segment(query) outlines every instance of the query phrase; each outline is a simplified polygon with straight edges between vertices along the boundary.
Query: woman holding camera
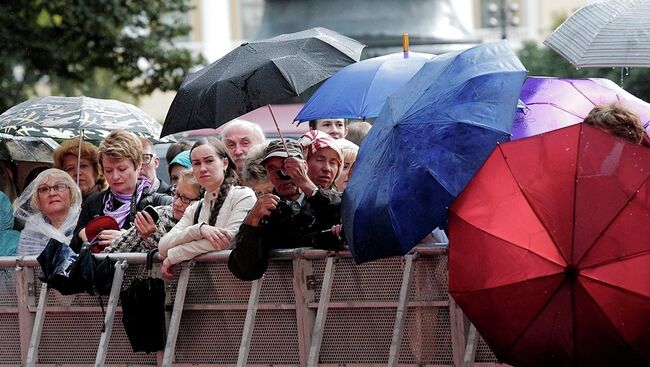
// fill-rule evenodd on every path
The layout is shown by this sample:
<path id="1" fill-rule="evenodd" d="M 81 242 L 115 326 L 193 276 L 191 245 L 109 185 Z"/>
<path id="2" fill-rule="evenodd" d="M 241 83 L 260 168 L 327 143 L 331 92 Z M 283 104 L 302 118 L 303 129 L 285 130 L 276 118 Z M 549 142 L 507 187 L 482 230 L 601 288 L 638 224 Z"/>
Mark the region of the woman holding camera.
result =
<path id="1" fill-rule="evenodd" d="M 143 150 L 141 142 L 135 134 L 120 130 L 114 130 L 102 142 L 99 147 L 99 156 L 104 175 L 109 185 L 108 189 L 93 195 L 84 201 L 72 242 L 70 246 L 74 251 L 79 252 L 84 241 L 94 241 L 102 248 L 106 247 L 125 230 L 131 229 L 137 213 L 149 205 L 153 206 L 168 205 L 172 202 L 170 196 L 151 192 L 151 183 L 145 178 L 138 180 L 143 158 Z M 86 238 L 85 227 L 94 217 L 105 215 L 115 218 L 120 230 L 102 230 L 96 239 Z M 144 214 L 148 221 L 154 222 L 148 214 Z"/>
<path id="2" fill-rule="evenodd" d="M 213 137 L 199 139 L 193 146 L 190 152 L 193 173 L 199 183 L 206 191 L 203 200 L 189 206 L 180 220 L 159 242 L 160 253 L 165 258 L 161 272 L 164 277 L 169 278 L 173 277 L 173 265 L 207 252 L 226 249 L 230 246 L 230 241 L 236 234 L 244 218 L 255 203 L 256 199 L 254 192 L 248 187 L 237 186 L 239 182 L 234 163 L 223 143 Z"/>
<path id="3" fill-rule="evenodd" d="M 172 197 L 172 204 L 155 207 L 148 207 L 143 211 L 137 213 L 135 217 L 134 226 L 129 229 L 112 241 L 110 245 L 103 252 L 113 253 L 116 252 L 147 252 L 158 247 L 159 240 L 174 227 L 182 217 L 188 206 L 201 198 L 201 187 L 190 169 L 177 172 L 177 181 L 176 188 Z M 153 221 L 149 221 L 145 213 L 149 214 Z"/>

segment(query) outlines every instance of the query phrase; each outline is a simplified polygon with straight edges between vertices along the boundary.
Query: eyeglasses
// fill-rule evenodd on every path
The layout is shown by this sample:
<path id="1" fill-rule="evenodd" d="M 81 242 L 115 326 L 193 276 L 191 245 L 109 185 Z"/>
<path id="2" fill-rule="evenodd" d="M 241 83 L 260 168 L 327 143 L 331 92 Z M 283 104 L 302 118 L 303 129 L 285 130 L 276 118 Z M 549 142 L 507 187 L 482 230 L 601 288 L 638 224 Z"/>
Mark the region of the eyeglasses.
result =
<path id="1" fill-rule="evenodd" d="M 188 198 L 184 196 L 177 193 L 174 193 L 173 196 L 173 200 L 175 200 L 180 199 L 182 203 L 187 204 L 189 204 L 195 201 L 199 200 L 199 198 Z"/>
<path id="2" fill-rule="evenodd" d="M 68 185 L 64 183 L 58 183 L 52 186 L 45 185 L 41 186 L 38 187 L 37 191 L 39 195 L 45 195 L 49 194 L 50 190 L 53 189 L 58 193 L 61 193 L 69 189 Z"/>
<path id="3" fill-rule="evenodd" d="M 143 154 L 142 159 L 143 157 L 143 163 L 146 164 L 150 164 L 154 156 L 154 154 Z"/>

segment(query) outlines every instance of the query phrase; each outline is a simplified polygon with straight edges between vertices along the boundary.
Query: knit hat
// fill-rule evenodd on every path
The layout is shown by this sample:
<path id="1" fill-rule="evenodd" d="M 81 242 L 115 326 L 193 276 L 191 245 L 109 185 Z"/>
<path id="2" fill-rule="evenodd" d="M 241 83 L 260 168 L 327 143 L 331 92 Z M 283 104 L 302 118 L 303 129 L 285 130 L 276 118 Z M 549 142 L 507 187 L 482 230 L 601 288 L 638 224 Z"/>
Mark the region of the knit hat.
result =
<path id="1" fill-rule="evenodd" d="M 177 164 L 186 168 L 192 168 L 192 166 L 190 158 L 190 151 L 188 150 L 189 151 L 184 151 L 176 155 L 169 164 L 170 167 L 175 164 Z"/>

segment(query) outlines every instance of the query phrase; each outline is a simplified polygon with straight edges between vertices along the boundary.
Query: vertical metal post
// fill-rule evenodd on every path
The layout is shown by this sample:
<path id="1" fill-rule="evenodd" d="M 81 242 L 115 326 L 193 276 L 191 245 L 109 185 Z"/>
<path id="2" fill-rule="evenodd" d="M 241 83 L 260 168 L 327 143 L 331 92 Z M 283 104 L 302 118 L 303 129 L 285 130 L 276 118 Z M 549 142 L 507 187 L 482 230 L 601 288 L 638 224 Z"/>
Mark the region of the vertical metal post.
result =
<path id="1" fill-rule="evenodd" d="M 464 367 L 472 367 L 474 364 L 475 357 L 478 340 L 478 334 L 476 328 L 473 324 L 470 324 L 470 327 L 467 340 L 467 345 L 465 350 L 464 361 Z"/>
<path id="2" fill-rule="evenodd" d="M 334 257 L 330 256 L 327 260 L 323 278 L 323 284 L 321 290 L 318 309 L 312 333 L 307 366 L 310 367 L 316 367 L 318 363 L 325 323 L 327 316 L 334 274 Z"/>
<path id="3" fill-rule="evenodd" d="M 34 295 L 30 293 L 30 287 L 34 287 L 33 278 L 33 271 L 31 268 L 27 268 L 18 261 L 15 270 L 16 293 L 18 310 L 18 316 L 20 335 L 20 340 L 21 360 L 24 366 L 26 363 L 30 340 L 30 336 L 33 325 L 33 317 L 29 310 L 29 306 L 34 306 L 35 302 Z"/>
<path id="4" fill-rule="evenodd" d="M 112 332 L 114 318 L 121 288 L 123 281 L 125 269 L 128 265 L 126 260 L 121 260 L 115 263 L 115 271 L 114 275 L 106 312 L 104 320 L 105 330 L 102 332 L 95 362 L 95 367 L 100 367 L 104 365 L 108 349 L 108 345 Z"/>
<path id="5" fill-rule="evenodd" d="M 312 261 L 302 258 L 295 258 L 293 261 L 293 287 L 296 306 L 296 318 L 298 337 L 299 358 L 301 367 L 306 367 L 310 342 L 311 341 L 310 334 L 313 327 L 315 316 L 315 310 L 309 309 L 309 303 L 314 301 L 314 293 L 313 286 L 310 281 L 313 277 L 313 270 Z"/>
<path id="6" fill-rule="evenodd" d="M 251 343 L 255 322 L 256 314 L 258 307 L 262 281 L 263 277 L 252 282 L 251 286 L 251 290 L 248 303 L 247 312 L 241 338 L 238 356 L 237 367 L 242 367 L 246 366 L 248 356 L 250 349 Z"/>
<path id="7" fill-rule="evenodd" d="M 465 342 L 465 334 L 464 315 L 451 296 L 452 295 L 448 295 L 449 301 L 450 324 L 452 343 L 452 348 L 454 359 L 454 365 L 458 366 L 462 366 L 464 360 L 466 343 Z"/>
<path id="8" fill-rule="evenodd" d="M 162 366 L 166 367 L 170 367 L 174 359 L 175 349 L 184 303 L 188 283 L 191 269 L 194 265 L 194 261 L 189 261 L 182 269 L 179 278 L 176 291 L 176 296 L 173 308 L 172 315 L 169 327 L 163 359 Z"/>
<path id="9" fill-rule="evenodd" d="M 26 367 L 31 367 L 35 366 L 38 356 L 38 351 L 45 315 L 45 305 L 47 297 L 48 289 L 46 284 L 42 284 L 38 305 L 31 337 L 27 356 Z"/>
<path id="10" fill-rule="evenodd" d="M 410 291 L 413 275 L 413 260 L 415 255 L 410 254 L 405 256 L 405 262 L 400 293 L 399 302 L 396 313 L 396 317 L 393 332 L 389 355 L 388 366 L 393 367 L 397 366 L 399 358 L 404 325 L 408 310 L 407 306 L 410 295 Z"/>

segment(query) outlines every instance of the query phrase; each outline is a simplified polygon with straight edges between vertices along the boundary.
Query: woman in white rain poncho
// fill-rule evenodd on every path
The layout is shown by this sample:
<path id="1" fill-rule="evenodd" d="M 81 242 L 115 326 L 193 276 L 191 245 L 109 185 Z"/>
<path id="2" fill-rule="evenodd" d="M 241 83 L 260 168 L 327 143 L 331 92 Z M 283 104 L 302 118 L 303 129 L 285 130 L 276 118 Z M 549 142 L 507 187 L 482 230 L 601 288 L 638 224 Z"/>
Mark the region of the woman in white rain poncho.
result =
<path id="1" fill-rule="evenodd" d="M 39 174 L 34 181 L 30 183 L 20 196 L 16 199 L 14 213 L 15 217 L 26 222 L 20 236 L 18 247 L 17 256 L 24 256 L 39 255 L 46 246 L 49 240 L 52 238 L 69 245 L 81 208 L 81 193 L 77 185 L 67 173 L 58 169 L 47 169 Z"/>

